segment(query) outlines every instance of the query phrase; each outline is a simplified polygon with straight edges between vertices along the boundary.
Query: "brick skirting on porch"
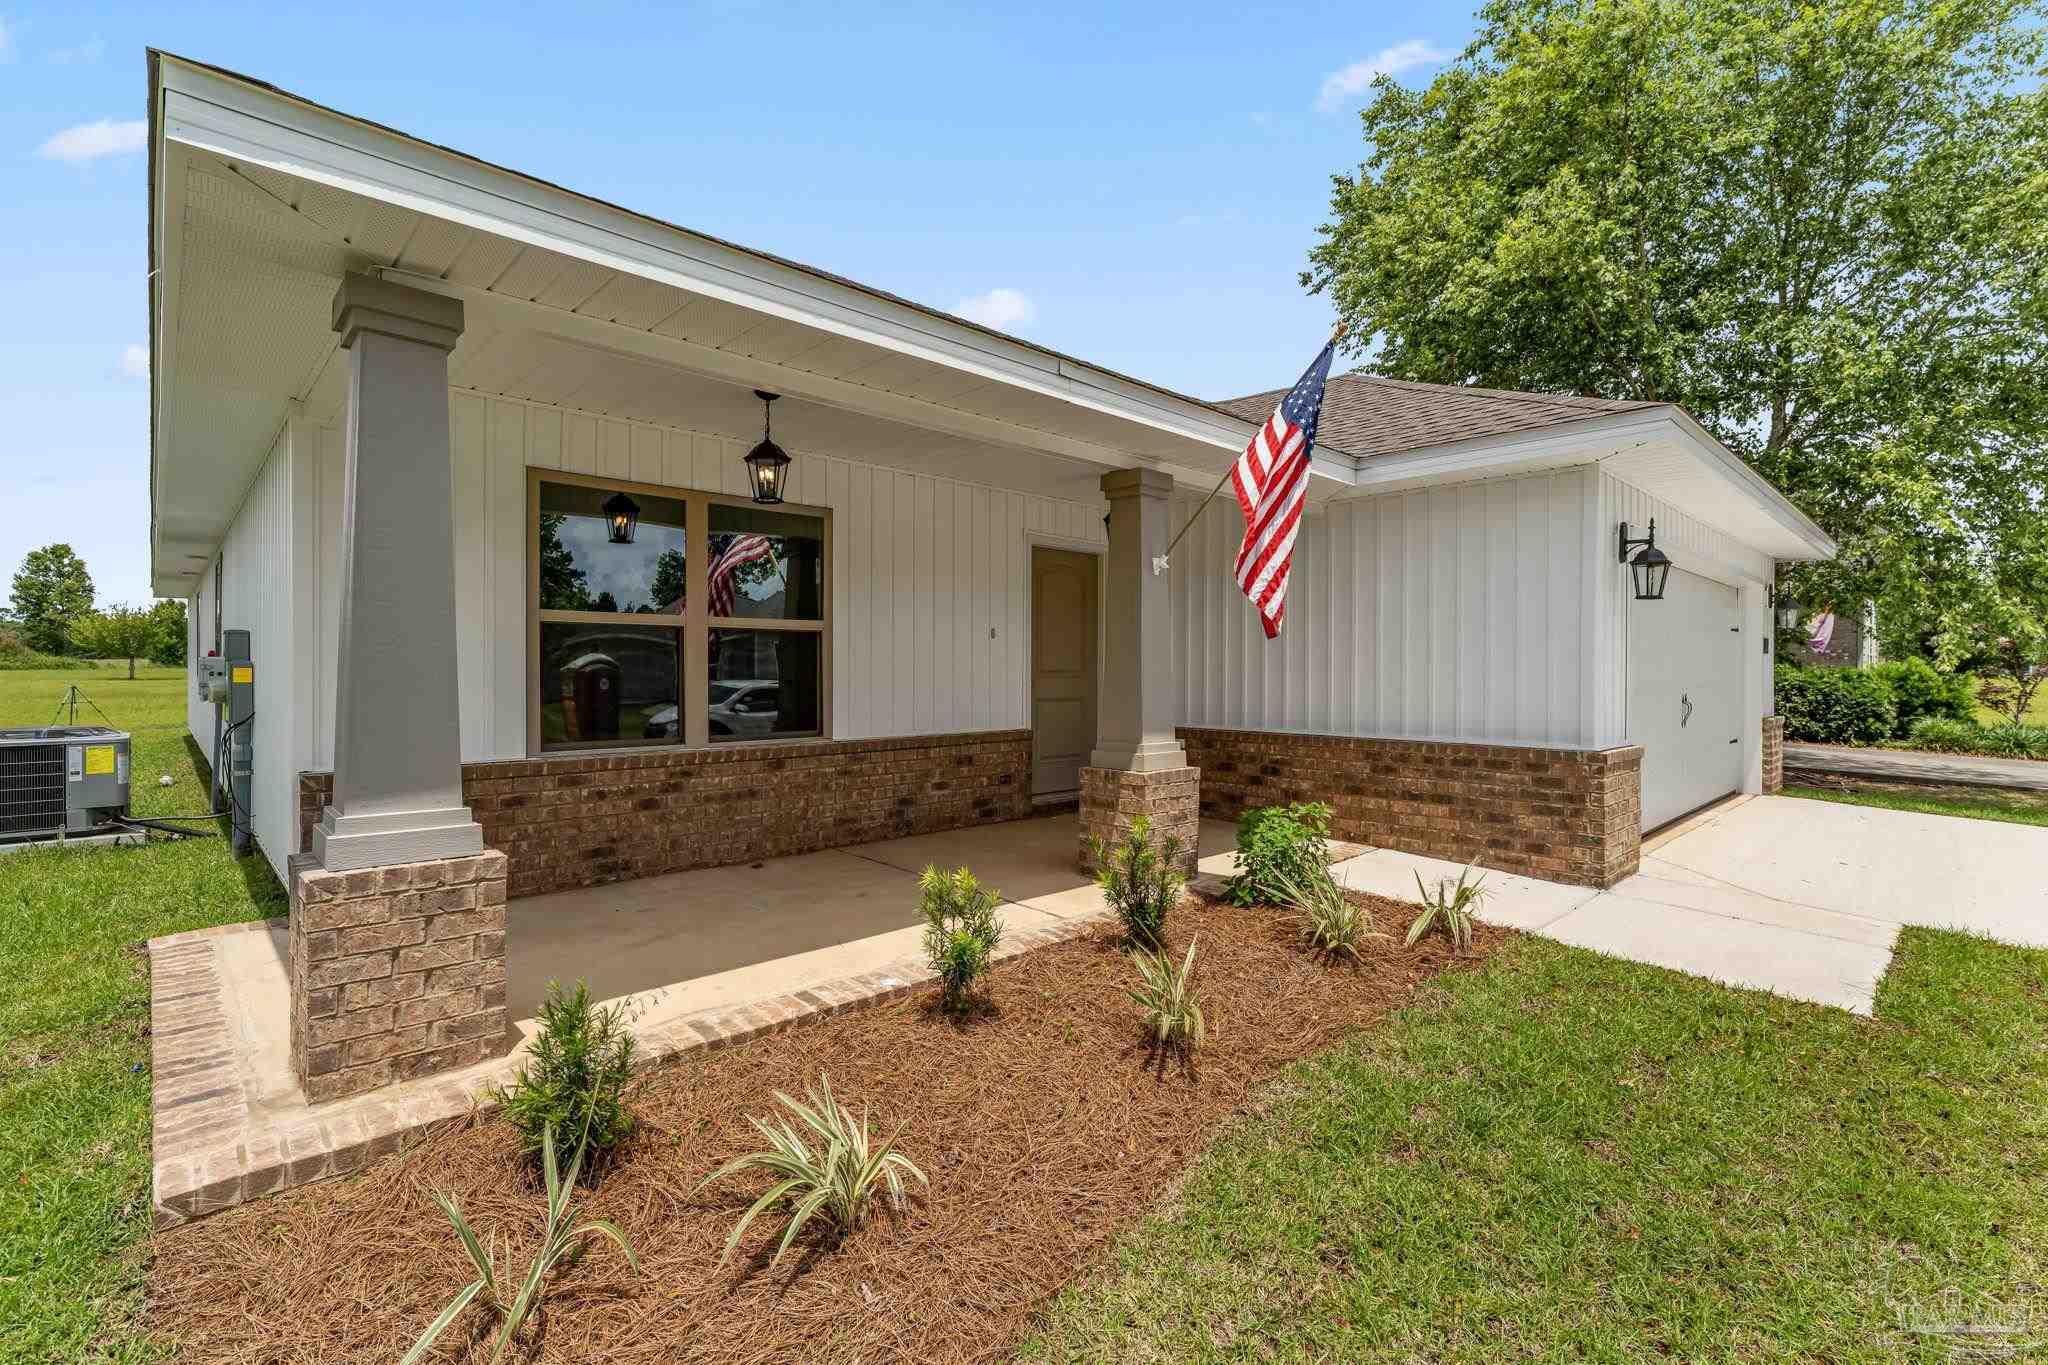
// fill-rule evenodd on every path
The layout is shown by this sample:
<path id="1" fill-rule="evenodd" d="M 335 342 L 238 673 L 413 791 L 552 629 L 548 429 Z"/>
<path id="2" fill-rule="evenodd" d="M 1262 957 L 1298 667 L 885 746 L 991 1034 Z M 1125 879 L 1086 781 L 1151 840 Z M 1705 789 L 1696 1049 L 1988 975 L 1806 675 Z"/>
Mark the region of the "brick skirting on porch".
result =
<path id="1" fill-rule="evenodd" d="M 489 846 L 509 859 L 509 895 L 518 897 L 696 868 L 740 863 L 1027 816 L 1031 809 L 1031 737 L 1028 729 L 934 736 L 583 753 L 462 765 L 463 795 Z M 312 829 L 331 796 L 332 774 L 312 771 L 300 774 L 300 848 L 309 849 Z"/>
<path id="2" fill-rule="evenodd" d="M 1784 780 L 1784 722 L 1782 716 L 1772 715 L 1762 717 L 1761 772 L 1761 791 L 1765 794 L 1777 794 L 1782 791 Z"/>
<path id="3" fill-rule="evenodd" d="M 1332 807 L 1332 833 L 1339 838 L 1463 862 L 1479 856 L 1486 867 L 1581 885 L 1608 886 L 1637 870 L 1640 856 L 1640 746 L 1591 751 L 1359 738 L 1185 727 L 1177 731 L 1192 764 L 1202 769 L 1200 811 L 1204 817 L 1235 820 L 1246 808 L 1299 801 L 1324 801 Z"/>

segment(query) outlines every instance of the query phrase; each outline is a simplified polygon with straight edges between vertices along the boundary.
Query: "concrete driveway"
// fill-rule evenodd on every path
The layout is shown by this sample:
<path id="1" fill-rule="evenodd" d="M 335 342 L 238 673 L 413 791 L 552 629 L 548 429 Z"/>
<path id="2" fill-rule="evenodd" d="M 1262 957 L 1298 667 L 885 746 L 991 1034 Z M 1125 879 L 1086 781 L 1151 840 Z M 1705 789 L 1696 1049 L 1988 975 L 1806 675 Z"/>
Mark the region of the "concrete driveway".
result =
<path id="1" fill-rule="evenodd" d="M 1900 927 L 1910 925 L 1955 929 L 2026 946 L 2048 946 L 2048 828 L 1930 815 L 1783 797 L 1757 797 L 1726 804 L 1647 843 L 1640 872 L 1604 892 L 1493 872 L 1482 918 L 1611 955 L 1868 1014 Z M 1347 886 L 1414 900 L 1416 871 L 1427 881 L 1459 872 L 1456 865 L 1387 850 L 1374 850 L 1337 866 Z"/>

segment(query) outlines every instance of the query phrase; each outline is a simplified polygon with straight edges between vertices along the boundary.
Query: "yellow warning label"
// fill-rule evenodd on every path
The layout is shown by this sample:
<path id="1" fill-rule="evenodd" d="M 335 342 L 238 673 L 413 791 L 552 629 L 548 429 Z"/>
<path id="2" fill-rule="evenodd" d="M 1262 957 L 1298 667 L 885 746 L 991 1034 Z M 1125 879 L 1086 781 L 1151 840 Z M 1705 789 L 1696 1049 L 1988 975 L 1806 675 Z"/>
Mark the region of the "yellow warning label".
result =
<path id="1" fill-rule="evenodd" d="M 99 745 L 84 747 L 84 761 L 83 770 L 86 775 L 112 775 L 115 770 L 115 747 L 108 745 Z"/>
<path id="2" fill-rule="evenodd" d="M 232 668 L 232 682 L 238 684 L 253 684 L 253 667 L 246 665 L 239 665 Z"/>

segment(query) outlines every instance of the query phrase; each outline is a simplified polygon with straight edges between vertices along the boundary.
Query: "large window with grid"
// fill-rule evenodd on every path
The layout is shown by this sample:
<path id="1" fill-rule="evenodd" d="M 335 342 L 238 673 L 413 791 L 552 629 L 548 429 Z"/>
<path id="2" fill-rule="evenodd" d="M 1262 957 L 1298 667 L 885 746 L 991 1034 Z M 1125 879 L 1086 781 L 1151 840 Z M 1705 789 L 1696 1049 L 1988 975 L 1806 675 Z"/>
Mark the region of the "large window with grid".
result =
<path id="1" fill-rule="evenodd" d="M 758 505 L 720 495 L 543 470 L 529 472 L 529 751 L 536 752 L 642 745 L 711 745 L 822 736 L 829 698 L 828 615 L 829 515 L 821 509 Z"/>

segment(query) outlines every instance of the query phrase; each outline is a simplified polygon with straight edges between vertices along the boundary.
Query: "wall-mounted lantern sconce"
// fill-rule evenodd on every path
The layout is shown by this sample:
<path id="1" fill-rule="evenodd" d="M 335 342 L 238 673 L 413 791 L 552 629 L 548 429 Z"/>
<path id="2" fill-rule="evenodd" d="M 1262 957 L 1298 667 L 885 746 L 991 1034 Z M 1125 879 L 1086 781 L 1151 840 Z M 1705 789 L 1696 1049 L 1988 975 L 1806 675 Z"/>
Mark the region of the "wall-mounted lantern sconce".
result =
<path id="1" fill-rule="evenodd" d="M 754 395 L 764 403 L 764 438 L 743 460 L 748 465 L 753 501 L 762 504 L 778 504 L 784 501 L 783 492 L 791 457 L 770 439 L 770 406 L 780 395 L 756 389 Z"/>
<path id="2" fill-rule="evenodd" d="M 635 537 L 640 508 L 636 501 L 623 492 L 618 492 L 604 502 L 601 507 L 608 524 L 610 543 L 623 545 L 632 544 Z"/>
<path id="3" fill-rule="evenodd" d="M 1636 600 L 1662 600 L 1672 561 L 1655 545 L 1655 522 L 1652 518 L 1646 538 L 1629 537 L 1629 523 L 1623 522 L 1618 527 L 1618 555 L 1620 562 L 1629 566 Z"/>

